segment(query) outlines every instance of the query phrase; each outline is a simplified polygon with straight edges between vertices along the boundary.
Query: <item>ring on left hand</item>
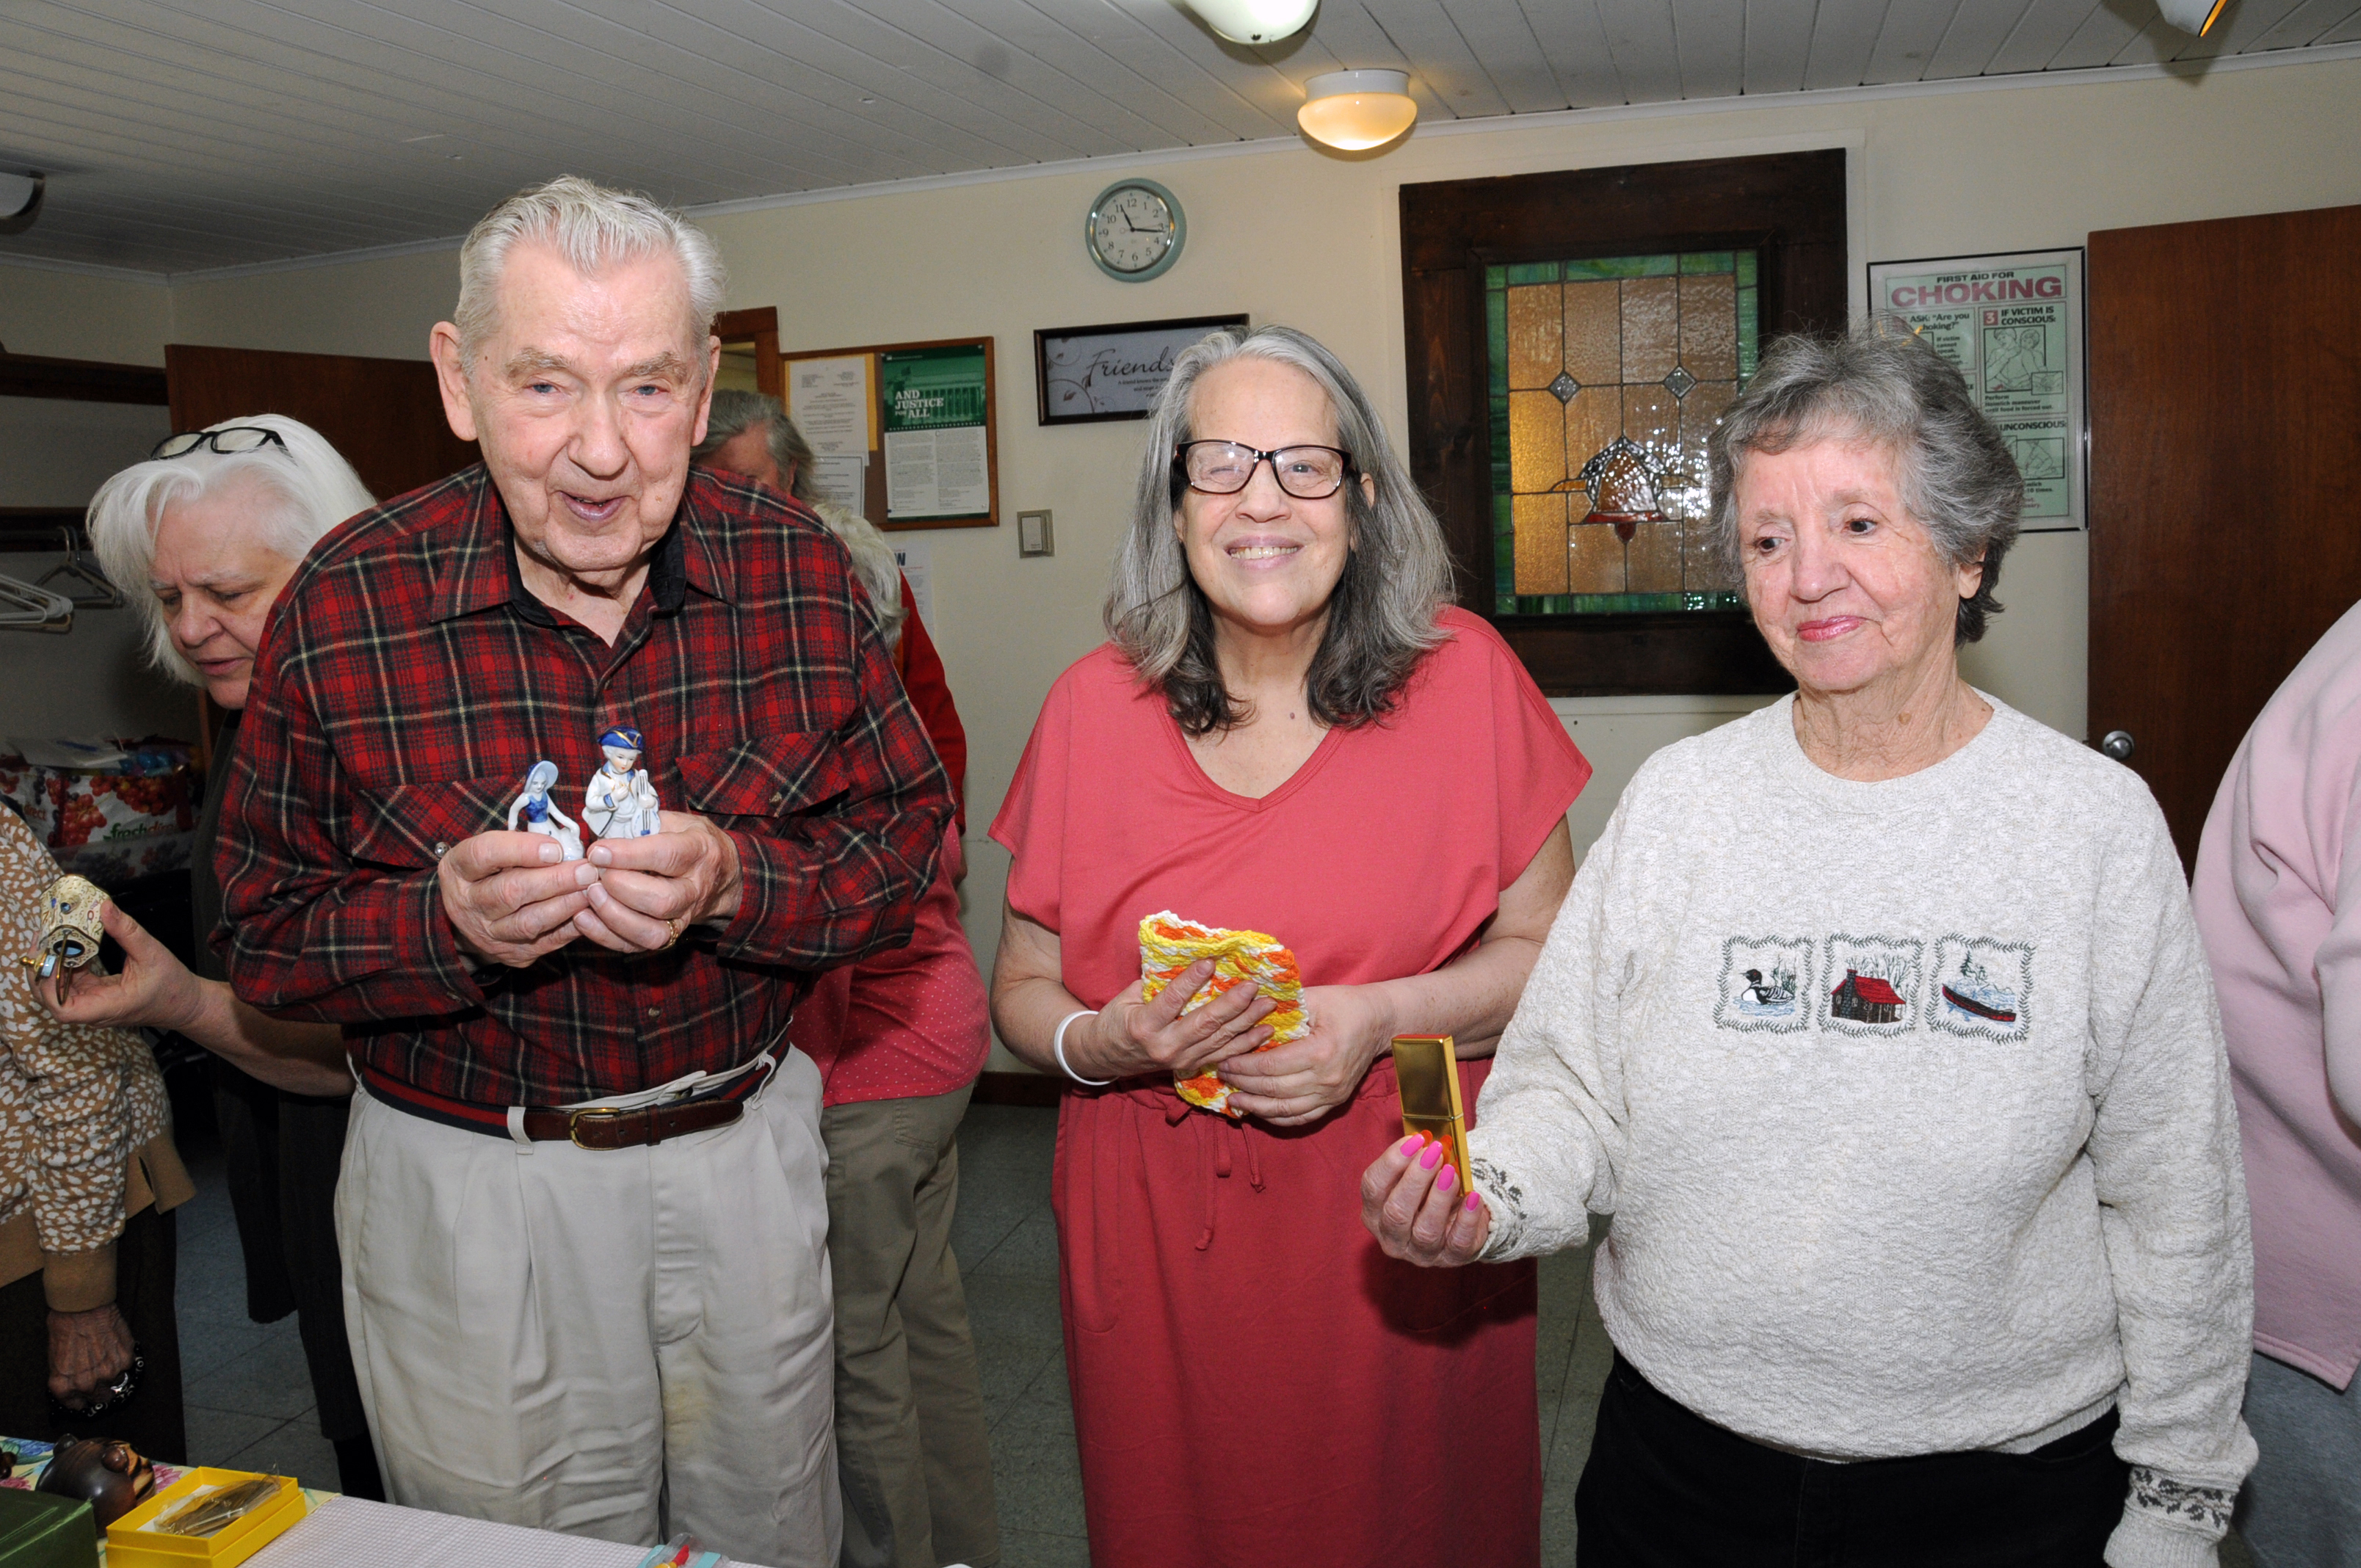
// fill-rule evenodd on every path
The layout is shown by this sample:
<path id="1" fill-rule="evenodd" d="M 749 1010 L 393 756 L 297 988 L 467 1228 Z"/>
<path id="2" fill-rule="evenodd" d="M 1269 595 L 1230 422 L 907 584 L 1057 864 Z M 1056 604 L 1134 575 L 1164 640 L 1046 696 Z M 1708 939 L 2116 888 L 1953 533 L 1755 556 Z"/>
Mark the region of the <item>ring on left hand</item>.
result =
<path id="1" fill-rule="evenodd" d="M 667 938 L 661 950 L 667 950 L 676 944 L 680 937 L 685 922 L 682 917 L 674 917 L 666 921 Z"/>

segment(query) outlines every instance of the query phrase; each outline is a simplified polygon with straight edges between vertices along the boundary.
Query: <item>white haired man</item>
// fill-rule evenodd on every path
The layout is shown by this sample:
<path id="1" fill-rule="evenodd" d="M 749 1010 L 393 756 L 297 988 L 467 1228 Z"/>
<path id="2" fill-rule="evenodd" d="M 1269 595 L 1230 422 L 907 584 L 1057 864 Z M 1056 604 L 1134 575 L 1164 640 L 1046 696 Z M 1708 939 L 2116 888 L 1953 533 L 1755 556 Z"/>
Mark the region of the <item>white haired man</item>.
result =
<path id="1" fill-rule="evenodd" d="M 448 418 L 484 465 L 363 515 L 306 560 L 263 641 L 220 855 L 234 985 L 258 1008 L 345 1024 L 361 1079 L 337 1201 L 353 1354 L 395 1502 L 636 1543 L 686 1528 L 733 1559 L 797 1568 L 833 1565 L 840 1534 L 830 1427 L 830 1313 L 818 1070 L 784 1038 L 811 973 L 906 941 L 951 808 L 944 779 L 832 541 L 795 504 L 688 471 L 711 393 L 721 269 L 707 236 L 655 204 L 567 177 L 520 193 L 488 214 L 462 248 L 459 309 L 431 338 Z M 579 787 L 601 763 L 601 733 L 635 728 L 663 811 L 658 833 L 600 840 L 577 862 L 544 836 L 503 830 L 505 805 L 542 757 Z"/>

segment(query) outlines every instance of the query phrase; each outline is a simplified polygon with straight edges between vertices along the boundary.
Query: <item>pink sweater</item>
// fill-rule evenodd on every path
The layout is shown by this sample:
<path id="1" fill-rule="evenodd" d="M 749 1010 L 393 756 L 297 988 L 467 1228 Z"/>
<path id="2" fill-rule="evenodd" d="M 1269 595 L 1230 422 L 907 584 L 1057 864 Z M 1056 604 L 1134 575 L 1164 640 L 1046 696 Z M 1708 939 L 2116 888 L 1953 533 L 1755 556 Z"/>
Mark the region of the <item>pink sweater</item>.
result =
<path id="1" fill-rule="evenodd" d="M 2192 891 L 2196 916 L 2214 970 L 2229 1051 L 2252 1209 L 2256 1274 L 2256 1342 L 2258 1351 L 2345 1387 L 2361 1362 L 2361 605 L 2328 630 L 2264 707 L 2225 775 L 2203 831 Z M 2341 1112 L 2331 1085 L 2332 1071 L 2345 1094 Z"/>

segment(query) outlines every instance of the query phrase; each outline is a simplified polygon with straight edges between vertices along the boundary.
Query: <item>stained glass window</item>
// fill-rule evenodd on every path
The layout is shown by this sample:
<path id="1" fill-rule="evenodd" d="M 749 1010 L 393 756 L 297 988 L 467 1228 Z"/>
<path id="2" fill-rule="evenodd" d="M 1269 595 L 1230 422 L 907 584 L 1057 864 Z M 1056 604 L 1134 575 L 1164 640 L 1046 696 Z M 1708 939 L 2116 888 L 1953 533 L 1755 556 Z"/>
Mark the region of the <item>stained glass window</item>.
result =
<path id="1" fill-rule="evenodd" d="M 1497 612 L 1548 615 L 1737 609 L 1741 601 L 1708 541 L 1707 434 L 1754 368 L 1759 348 L 1758 254 L 1748 250 L 1653 255 L 1488 267 L 1486 273 Z"/>

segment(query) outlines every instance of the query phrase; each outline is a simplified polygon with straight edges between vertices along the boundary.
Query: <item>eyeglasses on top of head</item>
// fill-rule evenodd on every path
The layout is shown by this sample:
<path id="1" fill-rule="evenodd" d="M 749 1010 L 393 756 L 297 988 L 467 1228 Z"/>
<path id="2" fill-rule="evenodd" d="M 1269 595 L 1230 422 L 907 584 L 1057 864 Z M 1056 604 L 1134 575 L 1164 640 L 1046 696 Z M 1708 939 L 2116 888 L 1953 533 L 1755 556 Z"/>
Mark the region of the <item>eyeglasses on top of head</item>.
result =
<path id="1" fill-rule="evenodd" d="M 1173 459 L 1175 472 L 1190 488 L 1213 495 L 1233 495 L 1247 487 L 1257 466 L 1268 460 L 1279 488 L 1289 496 L 1302 499 L 1322 499 L 1334 495 L 1356 470 L 1351 455 L 1345 451 L 1323 445 L 1302 444 L 1265 452 L 1235 442 L 1206 440 L 1180 444 Z"/>
<path id="2" fill-rule="evenodd" d="M 229 426 L 219 429 L 173 433 L 159 443 L 150 455 L 151 459 L 174 458 L 204 448 L 225 455 L 234 455 L 258 450 L 273 444 L 285 450 L 286 444 L 280 433 L 263 426 Z"/>

